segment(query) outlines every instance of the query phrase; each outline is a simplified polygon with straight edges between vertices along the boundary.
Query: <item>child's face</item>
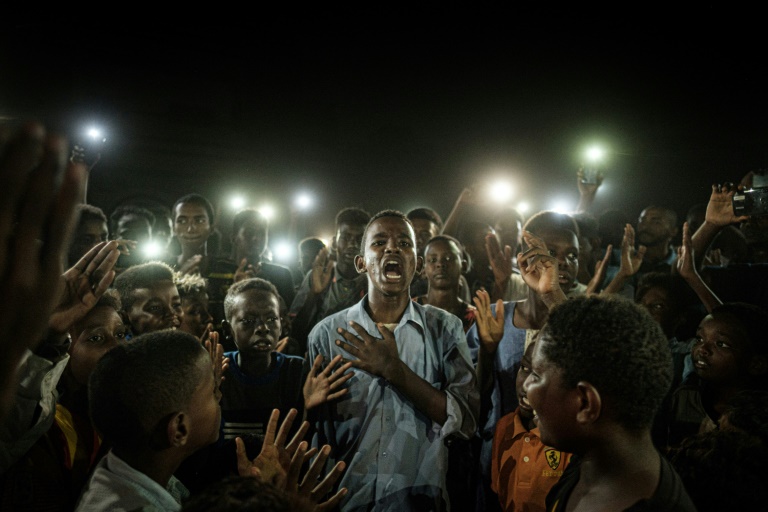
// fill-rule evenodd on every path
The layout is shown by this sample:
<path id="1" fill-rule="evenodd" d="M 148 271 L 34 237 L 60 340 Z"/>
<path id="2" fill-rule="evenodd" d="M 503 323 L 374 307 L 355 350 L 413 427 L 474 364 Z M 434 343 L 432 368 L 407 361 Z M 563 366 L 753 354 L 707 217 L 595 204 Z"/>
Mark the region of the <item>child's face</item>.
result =
<path id="1" fill-rule="evenodd" d="M 68 255 L 70 266 L 72 266 L 93 247 L 99 243 L 107 240 L 108 236 L 108 228 L 106 222 L 94 219 L 85 221 L 78 225 L 71 244 Z"/>
<path id="2" fill-rule="evenodd" d="M 542 232 L 540 236 L 547 246 L 550 255 L 555 257 L 558 261 L 559 282 L 562 289 L 566 292 L 570 290 L 575 285 L 578 272 L 578 264 L 579 248 L 577 236 L 573 232 L 566 230 L 551 230 Z"/>
<path id="3" fill-rule="evenodd" d="M 273 293 L 267 291 L 250 289 L 237 295 L 228 320 L 238 349 L 244 358 L 268 358 L 279 340 L 281 332 L 281 325 L 278 300 Z"/>
<path id="4" fill-rule="evenodd" d="M 171 281 L 159 281 L 153 287 L 136 289 L 133 293 L 135 300 L 127 314 L 132 333 L 137 336 L 143 334 L 171 328 L 178 328 L 183 314 L 180 297 L 175 284 Z"/>
<path id="5" fill-rule="evenodd" d="M 528 400 L 524 385 L 525 382 L 531 373 L 532 359 L 535 343 L 531 343 L 526 349 L 516 376 L 516 391 L 519 405 L 520 415 L 523 419 L 529 419 L 533 418 L 533 408 Z"/>
<path id="6" fill-rule="evenodd" d="M 221 411 L 219 403 L 221 396 L 218 384 L 214 379 L 213 367 L 208 353 L 201 349 L 201 355 L 198 362 L 197 372 L 199 384 L 191 398 L 186 411 L 189 421 L 189 440 L 187 444 L 191 453 L 200 448 L 210 445 L 218 440 L 221 420 Z"/>
<path id="7" fill-rule="evenodd" d="M 73 335 L 73 342 L 69 350 L 70 358 L 68 363 L 72 374 L 77 382 L 82 385 L 87 385 L 88 379 L 96 364 L 104 354 L 124 341 L 127 329 L 115 308 L 107 306 L 101 306 L 93 309 L 79 322 L 75 326 L 75 331 Z"/>
<path id="8" fill-rule="evenodd" d="M 266 222 L 258 222 L 254 220 L 248 220 L 242 224 L 233 238 L 233 243 L 236 253 L 247 259 L 250 264 L 255 264 L 261 261 L 262 255 L 266 249 L 267 245 L 267 227 Z"/>
<path id="9" fill-rule="evenodd" d="M 647 290 L 643 296 L 637 302 L 646 309 L 654 319 L 662 328 L 667 337 L 672 337 L 677 327 L 679 318 L 675 313 L 666 290 L 659 287 L 654 287 Z"/>
<path id="10" fill-rule="evenodd" d="M 419 255 L 424 255 L 424 251 L 427 243 L 431 238 L 439 234 L 440 230 L 437 224 L 427 219 L 412 219 L 411 222 L 414 228 L 416 238 L 417 250 Z"/>
<path id="11" fill-rule="evenodd" d="M 692 349 L 692 355 L 695 371 L 702 380 L 723 385 L 735 384 L 748 378 L 749 374 L 747 364 L 750 358 L 750 344 L 745 332 L 740 328 L 737 321 L 728 315 L 708 315 L 700 324 L 697 330 L 695 343 Z"/>
<path id="12" fill-rule="evenodd" d="M 461 252 L 454 243 L 441 240 L 436 240 L 428 245 L 426 249 L 425 262 L 425 274 L 428 280 L 430 288 L 442 290 L 457 290 L 462 269 L 462 257 Z"/>
<path id="13" fill-rule="evenodd" d="M 365 254 L 356 258 L 356 264 L 358 271 L 364 270 L 368 276 L 370 291 L 384 296 L 390 297 L 409 293 L 409 287 L 417 268 L 421 266 L 421 258 L 417 257 L 413 231 L 410 225 L 403 219 L 396 217 L 381 217 L 370 225 L 365 235 Z"/>
<path id="14" fill-rule="evenodd" d="M 563 450 L 573 451 L 568 439 L 574 430 L 574 420 L 576 413 L 568 406 L 575 403 L 570 390 L 566 387 L 562 377 L 562 370 L 546 358 L 542 350 L 550 341 L 545 333 L 537 341 L 533 350 L 530 373 L 524 382 L 523 389 L 530 405 L 535 412 L 534 418 L 540 431 L 541 439 L 544 444 Z"/>
<path id="15" fill-rule="evenodd" d="M 207 326 L 213 319 L 208 310 L 209 300 L 207 293 L 203 292 L 184 297 L 181 301 L 181 305 L 183 313 L 179 329 L 192 335 L 199 338 L 204 334 Z"/>
<path id="16" fill-rule="evenodd" d="M 206 242 L 211 233 L 210 219 L 205 208 L 201 205 L 194 203 L 181 203 L 175 208 L 174 232 L 183 248 L 196 249 L 202 247 Z"/>

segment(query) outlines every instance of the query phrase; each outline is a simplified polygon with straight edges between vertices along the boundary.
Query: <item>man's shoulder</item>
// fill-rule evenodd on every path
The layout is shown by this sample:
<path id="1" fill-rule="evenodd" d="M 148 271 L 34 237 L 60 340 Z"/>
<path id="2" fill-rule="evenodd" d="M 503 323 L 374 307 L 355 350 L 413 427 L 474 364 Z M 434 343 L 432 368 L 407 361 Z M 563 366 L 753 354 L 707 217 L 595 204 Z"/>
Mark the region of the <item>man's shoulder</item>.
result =
<path id="1" fill-rule="evenodd" d="M 261 265 L 262 272 L 271 274 L 276 275 L 285 275 L 292 276 L 289 268 L 283 265 L 267 262 L 262 262 Z"/>

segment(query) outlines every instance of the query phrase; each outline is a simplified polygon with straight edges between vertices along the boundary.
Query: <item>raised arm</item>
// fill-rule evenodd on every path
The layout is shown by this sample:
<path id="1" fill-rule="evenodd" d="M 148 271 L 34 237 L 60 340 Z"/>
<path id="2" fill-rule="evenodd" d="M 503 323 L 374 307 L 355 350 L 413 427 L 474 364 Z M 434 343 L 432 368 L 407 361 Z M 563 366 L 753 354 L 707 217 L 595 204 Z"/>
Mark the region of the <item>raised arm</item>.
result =
<path id="1" fill-rule="evenodd" d="M 712 185 L 712 192 L 706 210 L 704 222 L 694 234 L 691 239 L 692 243 L 691 247 L 695 255 L 694 261 L 697 268 L 700 266 L 707 250 L 715 237 L 724 227 L 734 223 L 747 220 L 749 216 L 736 216 L 733 211 L 732 198 L 738 189 L 731 183 Z"/>
<path id="2" fill-rule="evenodd" d="M 635 250 L 635 233 L 634 229 L 630 224 L 626 224 L 622 241 L 622 248 L 620 267 L 614 278 L 606 287 L 602 292 L 603 294 L 618 293 L 622 290 L 626 281 L 638 272 L 643 260 L 646 249 L 642 244 Z"/>
<path id="3" fill-rule="evenodd" d="M 682 244 L 678 249 L 677 272 L 695 292 L 709 313 L 713 308 L 723 303 L 704 282 L 698 273 L 694 261 L 694 255 L 688 223 L 683 224 L 683 233 Z"/>

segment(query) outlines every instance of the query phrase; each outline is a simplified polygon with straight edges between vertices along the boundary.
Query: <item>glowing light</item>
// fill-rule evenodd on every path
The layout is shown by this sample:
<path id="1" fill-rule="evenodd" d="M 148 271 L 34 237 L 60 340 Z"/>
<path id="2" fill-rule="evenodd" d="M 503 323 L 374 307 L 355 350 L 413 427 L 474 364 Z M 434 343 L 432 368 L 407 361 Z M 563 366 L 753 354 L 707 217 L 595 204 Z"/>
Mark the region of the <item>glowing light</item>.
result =
<path id="1" fill-rule="evenodd" d="M 237 195 L 239 196 L 233 196 L 230 200 L 229 202 L 232 209 L 236 210 L 240 210 L 241 209 L 245 206 L 246 202 L 245 198 L 241 196 Z"/>
<path id="2" fill-rule="evenodd" d="M 150 241 L 143 246 L 142 250 L 146 258 L 156 258 L 162 256 L 163 250 L 161 246 L 158 242 L 154 241 Z"/>
<path id="3" fill-rule="evenodd" d="M 313 202 L 312 198 L 309 194 L 303 193 L 298 195 L 295 202 L 296 206 L 301 210 L 306 210 L 311 207 Z"/>
<path id="4" fill-rule="evenodd" d="M 516 209 L 519 213 L 524 214 L 531 210 L 530 209 L 530 204 L 524 201 L 517 204 Z"/>
<path id="5" fill-rule="evenodd" d="M 566 201 L 557 201 L 551 204 L 549 209 L 558 213 L 570 214 L 574 211 L 570 204 Z"/>
<path id="6" fill-rule="evenodd" d="M 501 180 L 493 183 L 489 186 L 489 194 L 492 200 L 498 203 L 503 203 L 507 202 L 511 198 L 513 191 L 512 186 L 507 182 Z"/>
<path id="7" fill-rule="evenodd" d="M 604 149 L 598 146 L 593 146 L 588 148 L 586 152 L 586 157 L 588 161 L 594 163 L 598 162 L 603 159 L 605 153 Z"/>
<path id="8" fill-rule="evenodd" d="M 274 216 L 275 212 L 274 208 L 270 205 L 262 205 L 258 210 L 267 220 L 271 220 Z"/>
<path id="9" fill-rule="evenodd" d="M 274 247 L 274 256 L 276 260 L 286 262 L 290 261 L 293 256 L 293 250 L 290 244 L 286 242 L 278 242 Z"/>
<path id="10" fill-rule="evenodd" d="M 104 138 L 102 133 L 101 130 L 95 127 L 92 127 L 87 130 L 87 136 L 94 140 L 95 140 L 101 139 L 102 143 L 106 141 L 106 138 Z"/>

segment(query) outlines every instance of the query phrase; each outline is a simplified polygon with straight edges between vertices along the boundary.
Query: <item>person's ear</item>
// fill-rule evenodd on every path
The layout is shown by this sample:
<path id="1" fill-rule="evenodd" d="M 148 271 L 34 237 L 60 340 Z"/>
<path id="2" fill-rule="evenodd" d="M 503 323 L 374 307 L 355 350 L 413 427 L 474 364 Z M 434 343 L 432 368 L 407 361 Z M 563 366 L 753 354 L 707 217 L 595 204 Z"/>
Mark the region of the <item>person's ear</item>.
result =
<path id="1" fill-rule="evenodd" d="M 424 269 L 424 258 L 421 256 L 417 256 L 416 265 L 416 275 L 420 275 Z"/>
<path id="2" fill-rule="evenodd" d="M 461 260 L 460 258 L 461 264 L 461 275 L 462 275 L 466 274 L 468 270 L 469 264 L 468 260 L 462 255 Z"/>
<path id="3" fill-rule="evenodd" d="M 599 391 L 590 383 L 585 381 L 581 381 L 577 383 L 575 391 L 578 402 L 578 408 L 576 418 L 579 423 L 584 424 L 590 424 L 596 422 L 600 417 L 602 410 L 602 400 Z"/>
<path id="4" fill-rule="evenodd" d="M 367 272 L 367 269 L 366 269 L 364 257 L 361 255 L 356 255 L 354 261 L 355 267 L 359 275 Z"/>
<path id="5" fill-rule="evenodd" d="M 234 338 L 234 331 L 232 326 L 227 320 L 223 320 L 221 324 L 222 326 L 222 330 L 226 340 L 233 340 Z"/>
<path id="6" fill-rule="evenodd" d="M 177 448 L 186 445 L 189 438 L 189 420 L 187 415 L 182 411 L 172 414 L 166 425 L 166 437 L 168 446 Z"/>

